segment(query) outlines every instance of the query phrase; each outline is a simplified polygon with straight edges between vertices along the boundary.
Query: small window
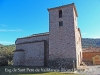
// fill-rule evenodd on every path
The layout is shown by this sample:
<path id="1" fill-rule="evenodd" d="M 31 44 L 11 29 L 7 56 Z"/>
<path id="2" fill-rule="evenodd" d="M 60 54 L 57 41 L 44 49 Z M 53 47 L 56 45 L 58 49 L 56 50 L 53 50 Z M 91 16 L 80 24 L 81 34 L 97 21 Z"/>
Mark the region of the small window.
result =
<path id="1" fill-rule="evenodd" d="M 63 26 L 63 21 L 60 21 L 59 24 L 59 26 Z"/>
<path id="2" fill-rule="evenodd" d="M 59 10 L 59 18 L 63 17 L 62 16 L 62 10 Z"/>

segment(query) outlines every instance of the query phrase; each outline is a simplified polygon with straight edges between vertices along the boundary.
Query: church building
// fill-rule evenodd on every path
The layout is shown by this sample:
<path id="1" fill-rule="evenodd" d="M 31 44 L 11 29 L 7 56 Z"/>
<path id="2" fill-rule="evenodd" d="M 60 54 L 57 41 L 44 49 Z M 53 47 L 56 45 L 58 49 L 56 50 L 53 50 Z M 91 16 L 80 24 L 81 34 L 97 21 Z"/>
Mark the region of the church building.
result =
<path id="1" fill-rule="evenodd" d="M 81 33 L 79 27 L 78 29 L 77 20 L 78 15 L 76 9 L 76 8 L 74 3 L 70 4 L 69 4 L 48 9 L 49 15 L 49 32 L 46 33 L 34 34 L 33 35 L 21 38 L 18 38 L 15 43 L 16 45 L 16 50 L 14 52 L 14 58 L 13 56 L 14 62 L 14 66 L 41 66 L 45 67 L 45 66 L 57 68 L 62 67 L 68 68 L 72 68 L 74 63 L 75 68 L 76 68 L 81 65 L 80 64 L 82 61 L 82 52 L 81 37 Z"/>

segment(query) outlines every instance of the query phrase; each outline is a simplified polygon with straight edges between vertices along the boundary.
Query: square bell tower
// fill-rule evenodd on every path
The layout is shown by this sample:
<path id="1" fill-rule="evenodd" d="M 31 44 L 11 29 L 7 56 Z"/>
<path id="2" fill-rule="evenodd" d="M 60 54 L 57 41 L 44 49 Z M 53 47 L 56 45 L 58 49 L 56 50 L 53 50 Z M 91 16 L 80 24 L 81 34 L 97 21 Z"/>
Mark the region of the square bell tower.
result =
<path id="1" fill-rule="evenodd" d="M 56 66 L 61 67 L 72 68 L 73 66 L 73 62 L 74 64 L 74 65 L 77 69 L 77 67 L 80 63 L 81 61 L 81 57 L 80 59 L 81 55 L 78 59 L 78 48 L 79 46 L 79 52 L 81 52 L 82 51 L 81 46 L 82 45 L 77 46 L 78 44 L 77 45 L 77 40 L 80 36 L 79 33 L 81 32 L 78 32 L 77 23 L 77 17 L 78 17 L 76 9 L 74 3 L 66 5 L 65 5 L 53 8 L 48 9 L 49 13 L 49 66 L 58 67 Z M 77 36 L 78 34 L 79 36 Z"/>

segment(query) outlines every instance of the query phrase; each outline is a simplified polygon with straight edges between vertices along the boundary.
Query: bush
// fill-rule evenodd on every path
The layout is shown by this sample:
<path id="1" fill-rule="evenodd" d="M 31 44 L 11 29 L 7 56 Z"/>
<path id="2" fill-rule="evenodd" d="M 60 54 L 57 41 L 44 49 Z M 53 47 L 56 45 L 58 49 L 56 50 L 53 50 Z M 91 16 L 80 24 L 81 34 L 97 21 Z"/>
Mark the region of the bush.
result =
<path id="1" fill-rule="evenodd" d="M 3 66 L 7 66 L 8 64 L 11 65 L 12 64 L 13 56 L 13 52 L 15 49 L 15 45 L 0 45 L 0 65 Z"/>
<path id="2" fill-rule="evenodd" d="M 7 60 L 5 61 L 0 62 L 0 66 L 8 66 L 8 61 Z"/>

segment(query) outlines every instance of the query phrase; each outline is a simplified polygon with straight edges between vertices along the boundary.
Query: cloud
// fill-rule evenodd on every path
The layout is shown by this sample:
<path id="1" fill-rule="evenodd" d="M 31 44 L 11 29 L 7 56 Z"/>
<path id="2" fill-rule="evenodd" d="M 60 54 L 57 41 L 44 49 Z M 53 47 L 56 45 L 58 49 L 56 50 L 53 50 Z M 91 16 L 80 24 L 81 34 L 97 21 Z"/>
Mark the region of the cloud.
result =
<path id="1" fill-rule="evenodd" d="M 14 44 L 14 42 L 6 41 L 0 41 L 0 44 L 7 45 Z"/>
<path id="2" fill-rule="evenodd" d="M 0 29 L 0 32 L 20 32 L 24 30 L 21 29 Z"/>

